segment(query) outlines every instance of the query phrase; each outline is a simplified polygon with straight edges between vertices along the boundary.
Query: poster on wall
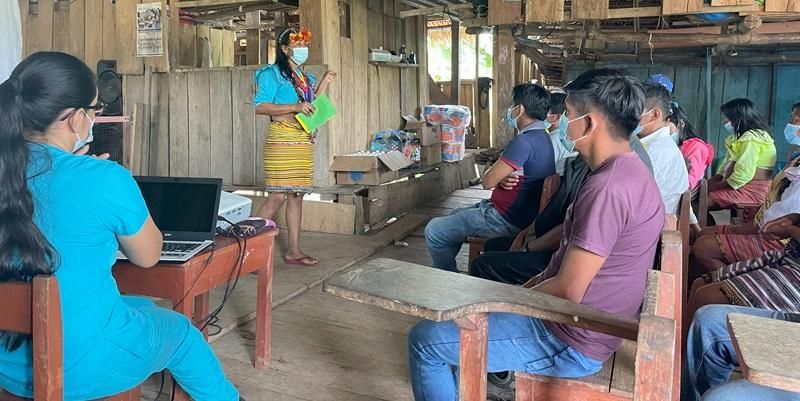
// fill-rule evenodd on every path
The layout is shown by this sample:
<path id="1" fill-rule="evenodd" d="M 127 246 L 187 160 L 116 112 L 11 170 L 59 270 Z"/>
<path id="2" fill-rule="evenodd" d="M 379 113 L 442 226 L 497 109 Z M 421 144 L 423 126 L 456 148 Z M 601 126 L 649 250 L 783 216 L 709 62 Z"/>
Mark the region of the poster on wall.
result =
<path id="1" fill-rule="evenodd" d="M 161 2 L 137 4 L 137 57 L 150 57 L 163 55 L 162 15 Z"/>

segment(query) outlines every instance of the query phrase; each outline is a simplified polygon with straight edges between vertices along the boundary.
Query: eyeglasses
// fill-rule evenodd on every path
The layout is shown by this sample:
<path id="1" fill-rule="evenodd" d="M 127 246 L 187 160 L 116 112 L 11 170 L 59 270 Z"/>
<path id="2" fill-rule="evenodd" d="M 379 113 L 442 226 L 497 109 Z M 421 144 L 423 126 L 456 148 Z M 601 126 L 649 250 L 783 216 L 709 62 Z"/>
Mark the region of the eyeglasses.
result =
<path id="1" fill-rule="evenodd" d="M 84 107 L 78 107 L 74 109 L 62 117 L 59 121 L 63 121 L 74 115 L 75 112 L 81 109 L 90 110 L 94 110 L 96 115 L 102 114 L 105 110 L 107 106 L 106 104 L 98 100 L 98 102 L 93 105 L 88 106 Z"/>

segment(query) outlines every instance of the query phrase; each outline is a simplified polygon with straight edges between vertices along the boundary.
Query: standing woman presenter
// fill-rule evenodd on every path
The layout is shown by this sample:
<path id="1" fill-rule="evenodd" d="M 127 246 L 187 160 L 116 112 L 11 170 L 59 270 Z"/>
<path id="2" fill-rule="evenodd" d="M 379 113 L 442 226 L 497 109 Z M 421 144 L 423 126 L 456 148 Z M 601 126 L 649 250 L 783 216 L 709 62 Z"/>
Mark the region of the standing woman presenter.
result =
<path id="1" fill-rule="evenodd" d="M 302 198 L 312 191 L 314 133 L 307 133 L 294 117 L 299 113 L 311 114 L 315 111 L 311 103 L 318 95 L 324 93 L 336 76 L 335 72 L 327 71 L 318 83 L 314 75 L 303 72 L 300 68 L 307 60 L 311 41 L 311 32 L 288 28 L 279 35 L 275 64 L 263 66 L 255 72 L 256 95 L 253 102 L 256 114 L 269 116 L 272 121 L 266 134 L 264 150 L 265 189 L 269 194 L 268 199 L 258 212 L 259 216 L 270 219 L 286 202 L 286 220 L 288 228 L 288 247 L 283 259 L 288 265 L 315 266 L 319 261 L 301 251 L 299 241 L 302 216 Z"/>

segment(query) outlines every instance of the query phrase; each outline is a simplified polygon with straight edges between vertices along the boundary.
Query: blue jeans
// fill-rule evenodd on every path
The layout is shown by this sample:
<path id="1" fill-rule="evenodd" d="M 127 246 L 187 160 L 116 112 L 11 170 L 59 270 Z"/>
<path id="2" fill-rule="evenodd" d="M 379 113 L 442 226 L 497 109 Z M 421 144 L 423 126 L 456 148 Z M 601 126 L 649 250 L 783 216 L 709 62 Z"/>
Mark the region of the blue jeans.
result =
<path id="1" fill-rule="evenodd" d="M 788 314 L 784 313 L 760 309 L 727 305 L 708 305 L 698 310 L 688 332 L 686 350 L 686 367 L 683 371 L 681 401 L 696 401 L 701 399 L 705 401 L 726 401 L 741 400 L 764 401 L 800 401 L 800 395 L 753 384 L 744 380 L 727 383 L 733 370 L 739 364 L 727 325 L 727 316 L 731 313 L 741 313 L 756 316 L 785 320 Z"/>
<path id="2" fill-rule="evenodd" d="M 448 216 L 440 217 L 431 220 L 426 227 L 425 234 L 427 245 L 432 257 L 434 268 L 457 272 L 456 256 L 459 252 L 464 241 L 470 236 L 479 236 L 488 238 L 505 237 L 514 237 L 522 230 L 514 226 L 504 219 L 489 200 L 484 200 L 472 206 L 453 210 Z"/>
<path id="3" fill-rule="evenodd" d="M 520 315 L 504 313 L 491 313 L 488 322 L 488 343 L 487 368 L 489 372 L 520 371 L 555 377 L 581 377 L 595 373 L 601 369 L 602 362 L 587 357 L 564 343 L 547 329 L 541 320 Z M 413 392 L 416 401 L 457 401 L 456 379 L 453 368 L 459 365 L 459 348 L 460 332 L 454 321 L 440 322 L 422 321 L 413 327 L 409 335 L 409 362 Z"/>

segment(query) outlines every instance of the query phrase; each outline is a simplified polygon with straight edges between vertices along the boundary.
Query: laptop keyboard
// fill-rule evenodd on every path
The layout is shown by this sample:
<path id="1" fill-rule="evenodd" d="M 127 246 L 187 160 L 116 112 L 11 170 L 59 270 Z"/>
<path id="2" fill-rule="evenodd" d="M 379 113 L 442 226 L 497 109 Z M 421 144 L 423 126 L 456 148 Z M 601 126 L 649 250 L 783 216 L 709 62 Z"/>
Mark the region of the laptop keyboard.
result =
<path id="1" fill-rule="evenodd" d="M 166 253 L 169 254 L 180 254 L 189 252 L 193 250 L 203 243 L 197 242 L 164 242 L 162 248 L 162 254 Z"/>

